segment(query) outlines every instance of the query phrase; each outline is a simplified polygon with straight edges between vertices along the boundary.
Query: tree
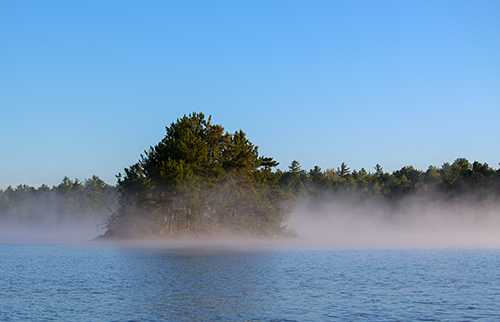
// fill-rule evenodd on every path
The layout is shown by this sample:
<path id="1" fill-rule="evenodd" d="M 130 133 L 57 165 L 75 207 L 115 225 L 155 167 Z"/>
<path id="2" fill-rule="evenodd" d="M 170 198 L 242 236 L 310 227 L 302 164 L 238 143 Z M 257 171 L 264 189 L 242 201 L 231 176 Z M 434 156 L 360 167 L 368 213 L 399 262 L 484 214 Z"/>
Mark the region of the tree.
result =
<path id="1" fill-rule="evenodd" d="M 340 178 L 344 178 L 343 179 L 350 175 L 350 169 L 343 161 L 341 165 L 337 170 L 338 173 Z"/>
<path id="2" fill-rule="evenodd" d="M 308 176 L 309 178 L 308 193 L 310 196 L 319 197 L 323 197 L 324 192 L 328 191 L 329 186 L 330 186 L 328 178 L 318 165 L 309 171 Z"/>
<path id="3" fill-rule="evenodd" d="M 174 235 L 186 232 L 193 234 L 214 233 L 224 231 L 253 234 L 270 235 L 277 233 L 285 216 L 284 207 L 286 195 L 276 190 L 276 182 L 279 178 L 280 174 L 271 170 L 279 164 L 272 159 L 259 156 L 257 147 L 252 144 L 241 130 L 231 134 L 225 132 L 222 126 L 213 124 L 201 113 L 192 113 L 179 119 L 166 128 L 166 135 L 159 143 L 145 152 L 137 163 L 125 169 L 124 175 L 118 174 L 118 187 L 121 193 L 119 209 L 116 215 L 110 222 L 110 234 L 145 236 Z"/>
<path id="4" fill-rule="evenodd" d="M 296 197 L 303 195 L 305 192 L 305 186 L 308 179 L 307 172 L 301 168 L 299 161 L 294 160 L 288 168 L 288 171 L 284 172 L 281 176 L 278 182 L 279 186 L 283 188 L 287 192 L 291 194 Z"/>

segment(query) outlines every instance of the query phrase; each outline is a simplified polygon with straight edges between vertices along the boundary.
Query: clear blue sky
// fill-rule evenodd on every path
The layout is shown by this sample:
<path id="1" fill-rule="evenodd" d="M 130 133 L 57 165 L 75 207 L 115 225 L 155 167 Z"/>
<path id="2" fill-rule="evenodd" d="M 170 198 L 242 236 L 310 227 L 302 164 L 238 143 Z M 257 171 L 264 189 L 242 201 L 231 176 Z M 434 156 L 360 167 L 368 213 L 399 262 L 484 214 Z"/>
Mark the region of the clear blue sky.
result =
<path id="1" fill-rule="evenodd" d="M 0 188 L 23 183 L 38 187 L 42 183 L 55 186 L 65 176 L 82 180 L 96 174 L 110 184 L 116 183 L 115 175 L 138 160 L 141 153 L 164 136 L 166 126 L 185 114 L 195 111 L 204 113 L 231 132 L 242 128 L 263 156 L 273 156 L 284 170 L 295 159 L 307 170 L 317 165 L 323 169 L 336 168 L 344 161 L 351 169 L 365 168 L 370 171 L 378 162 L 389 173 L 409 164 L 423 170 L 461 157 L 488 163 L 496 169 L 500 160 L 500 1 L 156 1 L 0 1 L 0 124 L 2 132 L 0 143 Z"/>

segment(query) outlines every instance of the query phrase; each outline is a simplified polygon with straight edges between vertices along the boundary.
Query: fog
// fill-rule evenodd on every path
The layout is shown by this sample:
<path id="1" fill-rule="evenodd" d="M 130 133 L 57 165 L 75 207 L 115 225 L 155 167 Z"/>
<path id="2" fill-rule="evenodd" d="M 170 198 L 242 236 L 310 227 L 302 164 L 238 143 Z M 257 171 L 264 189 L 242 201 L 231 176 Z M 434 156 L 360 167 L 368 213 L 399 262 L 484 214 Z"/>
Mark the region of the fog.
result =
<path id="1" fill-rule="evenodd" d="M 487 248 L 500 248 L 500 202 L 498 198 L 465 194 L 454 198 L 442 196 L 413 195 L 392 203 L 384 199 L 369 199 L 357 197 L 336 197 L 314 202 L 299 200 L 285 225 L 297 231 L 299 238 L 248 239 L 224 236 L 219 238 L 199 239 L 190 239 L 186 238 L 150 241 L 126 242 L 140 247 L 197 248 L 232 249 L 404 249 Z M 4 218 L 0 221 L 0 242 L 89 242 L 104 233 L 107 214 L 88 216 L 80 213 L 79 220 L 57 216 L 47 212 L 41 216 L 39 212 L 28 224 L 14 217 Z"/>
<path id="2" fill-rule="evenodd" d="M 500 203 L 495 199 L 484 196 L 479 200 L 475 197 L 440 198 L 433 196 L 414 195 L 404 198 L 396 203 L 380 200 L 367 201 L 356 197 L 344 198 L 338 197 L 332 200 L 315 203 L 299 202 L 290 217 L 287 224 L 296 230 L 299 235 L 318 245 L 340 249 L 410 249 L 449 248 L 500 248 Z"/>
<path id="3" fill-rule="evenodd" d="M 104 232 L 106 215 L 102 214 L 97 217 L 89 217 L 76 219 L 68 218 L 63 218 L 51 212 L 46 212 L 42 214 L 37 213 L 37 217 L 28 222 L 15 216 L 0 219 L 0 242 L 84 242 L 92 240 Z"/>
<path id="4" fill-rule="evenodd" d="M 86 242 L 92 240 L 102 233 L 102 229 L 94 224 L 90 223 L 72 222 L 67 222 L 51 226 L 41 225 L 43 226 L 26 226 L 13 223 L 8 223 L 2 222 L 0 225 L 0 242 L 36 242 L 47 243 L 58 242 L 71 243 Z"/>
<path id="5" fill-rule="evenodd" d="M 118 201 L 116 189 L 106 184 L 97 177 L 93 177 L 82 182 L 77 179 L 71 180 L 65 177 L 60 185 L 50 188 L 44 185 L 38 188 L 30 187 L 26 185 L 19 185 L 15 188 L 10 187 L 5 191 L 0 190 L 0 241 L 25 242 L 83 242 L 93 239 L 103 232 L 107 218 L 115 211 Z"/>

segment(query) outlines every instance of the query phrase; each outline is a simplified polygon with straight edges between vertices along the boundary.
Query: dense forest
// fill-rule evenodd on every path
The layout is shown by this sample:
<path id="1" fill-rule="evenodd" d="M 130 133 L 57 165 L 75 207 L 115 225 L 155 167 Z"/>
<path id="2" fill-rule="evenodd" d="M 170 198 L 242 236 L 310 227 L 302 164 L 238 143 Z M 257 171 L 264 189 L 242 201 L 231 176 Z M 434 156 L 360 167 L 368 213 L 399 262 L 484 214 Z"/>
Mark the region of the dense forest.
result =
<path id="1" fill-rule="evenodd" d="M 77 179 L 72 180 L 65 176 L 59 185 L 51 187 L 44 185 L 36 188 L 25 185 L 19 185 L 14 188 L 10 186 L 4 190 L 0 190 L 0 224 L 32 226 L 37 227 L 47 225 L 54 225 L 71 222 L 76 223 L 89 223 L 97 225 L 104 224 L 111 214 L 115 212 L 118 202 L 118 189 L 106 183 L 97 176 L 81 181 Z"/>
<path id="2" fill-rule="evenodd" d="M 466 195 L 479 202 L 488 198 L 500 201 L 500 169 L 494 169 L 487 164 L 460 158 L 439 167 L 431 166 L 425 171 L 406 166 L 389 174 L 378 163 L 371 172 L 364 169 L 351 170 L 344 162 L 337 168 L 323 170 L 316 166 L 308 171 L 301 168 L 299 162 L 293 161 L 286 171 L 276 169 L 278 163 L 270 157 L 259 156 L 257 147 L 250 142 L 242 130 L 228 134 L 221 125 L 214 124 L 201 113 L 192 113 L 181 118 L 166 128 L 166 135 L 159 143 L 145 151 L 138 162 L 124 169 L 124 174 L 117 174 L 118 182 L 116 186 L 111 186 L 95 176 L 82 182 L 65 177 L 59 185 L 51 188 L 45 185 L 35 188 L 24 185 L 0 190 L 0 224 L 15 222 L 24 225 L 36 225 L 50 218 L 57 222 L 70 220 L 103 224 L 107 229 L 105 236 L 113 238 L 146 238 L 219 235 L 276 237 L 295 234 L 284 223 L 298 200 L 314 205 L 321 202 L 356 196 L 356 200 L 380 199 L 395 204 L 406 197 L 417 194 L 433 198 L 452 200 Z"/>

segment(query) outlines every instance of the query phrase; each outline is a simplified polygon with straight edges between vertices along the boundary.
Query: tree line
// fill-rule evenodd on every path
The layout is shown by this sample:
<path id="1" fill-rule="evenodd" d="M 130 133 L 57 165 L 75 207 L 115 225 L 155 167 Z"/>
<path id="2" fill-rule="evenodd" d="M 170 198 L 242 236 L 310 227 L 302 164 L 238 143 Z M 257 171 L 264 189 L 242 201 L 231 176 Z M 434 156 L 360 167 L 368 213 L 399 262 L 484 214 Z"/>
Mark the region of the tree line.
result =
<path id="1" fill-rule="evenodd" d="M 0 190 L 0 224 L 17 224 L 30 226 L 64 223 L 69 221 L 82 223 L 105 224 L 107 218 L 116 211 L 116 207 L 118 203 L 118 191 L 116 187 L 108 184 L 95 175 L 82 182 L 75 177 L 74 181 L 65 176 L 59 185 L 50 187 L 44 184 L 37 188 L 21 184 L 14 188 L 10 186 L 4 190 Z"/>
<path id="2" fill-rule="evenodd" d="M 388 200 L 398 200 L 410 194 L 416 193 L 445 198 L 453 198 L 463 194 L 474 195 L 478 197 L 489 197 L 493 196 L 500 197 L 500 168 L 495 170 L 486 163 L 476 161 L 472 163 L 464 158 L 458 158 L 451 164 L 447 162 L 440 167 L 431 166 L 425 171 L 416 169 L 412 166 L 406 166 L 391 173 L 384 172 L 382 167 L 377 163 L 372 173 L 363 169 L 351 171 L 344 162 L 337 169 L 331 168 L 323 171 L 317 166 L 308 171 L 301 169 L 299 162 L 293 161 L 288 170 L 282 173 L 278 183 L 281 188 L 297 197 L 307 200 L 327 199 L 333 197 L 351 195 L 367 198 L 384 198 Z"/>
<path id="3" fill-rule="evenodd" d="M 377 198 L 396 202 L 409 195 L 416 194 L 425 194 L 434 198 L 452 198 L 466 194 L 474 196 L 479 202 L 486 197 L 500 198 L 500 169 L 494 169 L 487 164 L 460 158 L 439 167 L 431 166 L 425 171 L 406 166 L 391 173 L 385 172 L 378 163 L 371 172 L 364 169 L 352 170 L 343 162 L 338 168 L 321 169 L 317 166 L 309 170 L 302 169 L 298 161 L 293 161 L 286 171 L 277 169 L 278 162 L 269 157 L 259 156 L 258 147 L 250 142 L 243 130 L 228 134 L 221 125 L 213 124 L 210 118 L 201 113 L 193 113 L 184 116 L 166 127 L 165 137 L 157 144 L 144 151 L 138 162 L 124 169 L 123 173 L 117 175 L 118 183 L 113 187 L 95 176 L 82 182 L 65 177 L 60 185 L 50 188 L 44 184 L 37 189 L 24 185 L 0 191 L 0 220 L 15 219 L 20 222 L 35 223 L 52 214 L 59 220 L 93 220 L 106 217 L 106 237 L 127 238 L 152 238 L 159 237 L 228 235 L 274 237 L 295 234 L 284 225 L 298 199 L 313 204 L 325 200 L 355 196 L 366 200 Z"/>

